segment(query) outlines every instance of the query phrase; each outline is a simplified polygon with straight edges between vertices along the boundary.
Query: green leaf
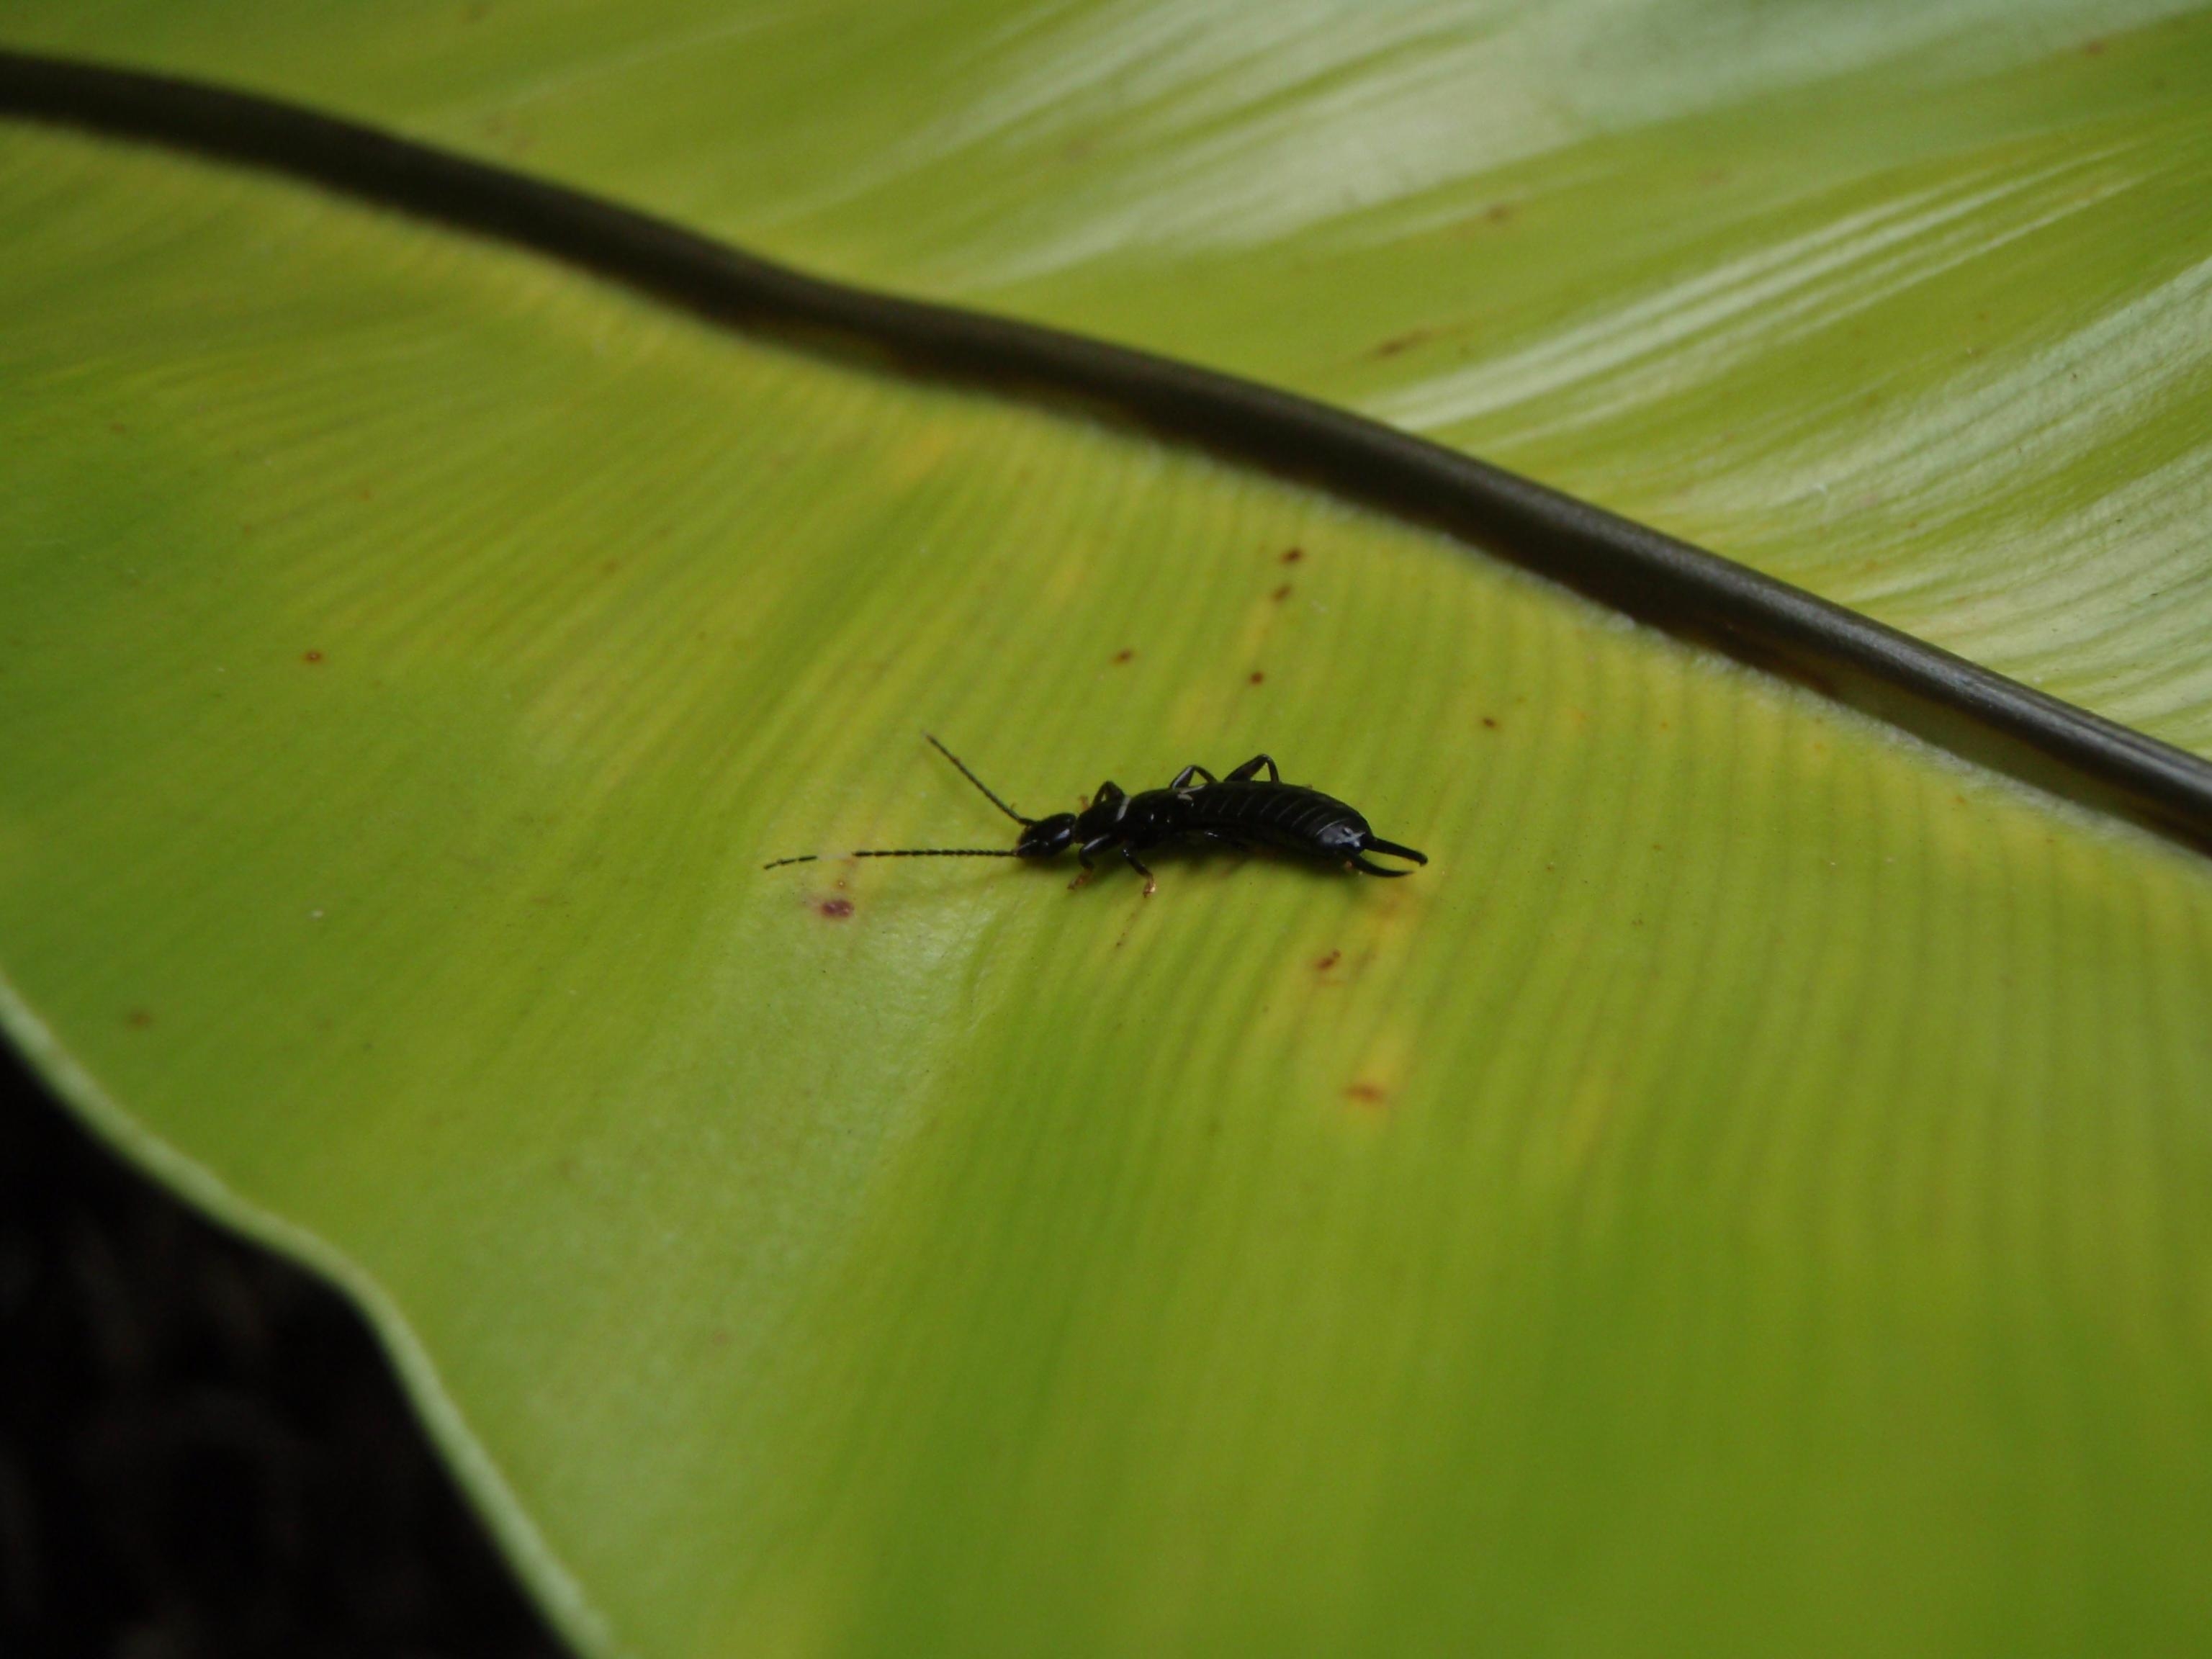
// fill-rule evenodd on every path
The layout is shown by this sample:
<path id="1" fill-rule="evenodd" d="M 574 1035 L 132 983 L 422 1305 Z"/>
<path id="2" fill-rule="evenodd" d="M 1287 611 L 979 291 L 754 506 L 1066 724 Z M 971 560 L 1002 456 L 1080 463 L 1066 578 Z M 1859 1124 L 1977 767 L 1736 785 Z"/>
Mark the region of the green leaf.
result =
<path id="1" fill-rule="evenodd" d="M 2203 1641 L 2212 1515 L 2211 881 L 2203 860 L 1985 775 L 1388 519 L 1111 428 L 726 334 L 534 259 L 257 177 L 127 146 L 0 125 L 0 1011 L 85 1111 L 214 1209 L 331 1269 L 369 1305 L 475 1492 L 565 1625 L 594 1652 L 2175 1650 Z M 236 55 L 404 102 L 531 83 L 556 109 L 615 90 L 632 124 L 568 129 L 651 173 L 732 64 L 781 99 L 721 96 L 722 143 L 665 191 L 768 177 L 792 227 L 872 224 L 917 251 L 968 178 L 799 212 L 807 177 L 854 178 L 970 37 L 884 13 L 720 35 L 702 12 L 643 50 L 625 15 L 492 13 L 475 69 L 437 33 L 479 27 L 453 11 L 347 14 L 262 20 Z M 1435 861 L 1389 884 L 1263 860 L 1162 860 L 1161 886 L 969 862 L 757 866 L 775 855 L 862 845 L 988 844 L 1007 826 L 921 741 L 926 726 L 1031 812 L 1265 749 Z M 1388 260 L 1243 325 L 1317 357 L 1389 310 Z M 217 15 L 112 9 L 95 27 L 149 54 L 244 26 Z M 1235 337 L 1195 258 L 1161 258 L 1158 314 Z M 2139 413 L 2155 442 L 2187 453 L 2189 406 L 2162 392 Z M 1263 238 L 1243 252 L 1259 295 L 1295 286 Z M 1621 429 L 1670 467 L 1656 401 Z M 824 72 L 830 27 L 853 30 L 851 75 Z"/>
<path id="2" fill-rule="evenodd" d="M 1860 0 L 1845 6 L 1739 0 L 1524 0 L 1413 5 L 1148 3 L 735 6 L 702 0 L 523 8 L 416 0 L 362 7 L 193 8 L 137 3 L 19 5 L 16 39 L 250 82 L 605 190 L 818 270 L 1031 315 L 1358 405 L 1700 543 L 2199 753 L 2212 755 L 2212 577 L 2201 550 L 2212 491 L 2212 13 L 2174 0 Z"/>
<path id="3" fill-rule="evenodd" d="M 16 127 L 0 143 L 9 708 L 0 751 L 0 915 L 13 1030 L 95 1117 L 225 1212 L 333 1266 L 371 1303 L 518 1556 L 580 1640 L 610 1653 L 1938 1647 L 2172 1646 L 2200 1631 L 2212 1515 L 2205 1431 L 2212 884 L 2201 861 L 2007 785 L 1386 520 L 1117 431 L 737 338 L 520 256 L 196 161 Z M 854 845 L 990 842 L 1006 826 L 920 742 L 927 726 L 1031 811 L 1265 747 L 1434 857 L 1418 878 L 1385 885 L 1265 860 L 1163 860 L 1161 890 L 972 863 L 757 867 L 767 856 Z"/>

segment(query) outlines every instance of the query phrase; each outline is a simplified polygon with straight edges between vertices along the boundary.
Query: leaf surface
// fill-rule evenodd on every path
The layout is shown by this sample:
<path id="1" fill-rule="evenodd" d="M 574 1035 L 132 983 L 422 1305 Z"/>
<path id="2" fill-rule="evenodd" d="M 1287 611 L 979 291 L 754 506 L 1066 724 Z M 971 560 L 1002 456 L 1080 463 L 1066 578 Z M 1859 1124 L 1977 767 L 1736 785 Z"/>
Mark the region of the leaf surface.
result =
<path id="1" fill-rule="evenodd" d="M 0 625 L 0 944 L 9 1028 L 94 1117 L 222 1212 L 331 1266 L 375 1311 L 476 1492 L 568 1627 L 597 1652 L 1759 1651 L 2174 1650 L 2203 1636 L 2212 1532 L 2210 877 L 2202 860 L 2003 782 L 1388 519 L 1073 416 L 734 337 L 534 259 L 278 183 L 118 144 L 0 128 L 0 552 L 9 603 Z M 1270 859 L 1162 859 L 1161 887 L 970 860 L 758 867 L 769 856 L 860 845 L 993 844 L 1008 827 L 921 742 L 927 727 L 1031 813 L 1264 749 L 1433 858 L 1414 879 L 1370 883 Z"/>
<path id="2" fill-rule="evenodd" d="M 2202 536 L 2212 501 L 2212 15 L 2172 0 L 1865 0 L 1845 7 L 1754 0 L 1495 0 L 1374 7 L 1353 3 L 740 4 L 701 0 L 521 8 L 440 0 L 245 9 L 27 0 L 14 9 L 10 38 L 275 89 L 605 191 L 813 268 L 1103 333 L 1363 408 L 1689 538 L 2201 754 L 2212 754 L 2212 576 Z"/>

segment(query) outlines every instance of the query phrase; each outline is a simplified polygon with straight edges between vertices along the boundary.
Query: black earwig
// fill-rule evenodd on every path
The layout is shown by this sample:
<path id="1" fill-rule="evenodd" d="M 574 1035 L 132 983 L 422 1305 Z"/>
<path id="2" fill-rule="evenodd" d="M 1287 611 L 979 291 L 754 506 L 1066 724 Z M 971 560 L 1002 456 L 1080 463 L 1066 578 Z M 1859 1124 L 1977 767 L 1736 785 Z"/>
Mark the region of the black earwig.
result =
<path id="1" fill-rule="evenodd" d="M 1351 806 L 1309 787 L 1282 783 L 1274 760 L 1261 753 L 1219 779 L 1196 763 L 1184 767 L 1166 787 L 1128 794 L 1110 781 L 1103 783 L 1084 811 L 1030 819 L 1002 799 L 932 734 L 924 735 L 1001 811 L 1024 827 L 1013 848 L 860 849 L 850 856 L 866 858 L 964 856 L 1053 858 L 1073 845 L 1086 872 L 1095 854 L 1118 848 L 1127 863 L 1146 878 L 1146 894 L 1156 890 L 1156 879 L 1137 853 L 1173 841 L 1206 841 L 1242 849 L 1257 842 L 1380 877 L 1396 878 L 1413 873 L 1372 864 L 1362 854 L 1376 852 L 1426 865 L 1425 854 L 1376 837 L 1363 817 Z M 817 860 L 811 854 L 771 860 L 763 869 Z"/>

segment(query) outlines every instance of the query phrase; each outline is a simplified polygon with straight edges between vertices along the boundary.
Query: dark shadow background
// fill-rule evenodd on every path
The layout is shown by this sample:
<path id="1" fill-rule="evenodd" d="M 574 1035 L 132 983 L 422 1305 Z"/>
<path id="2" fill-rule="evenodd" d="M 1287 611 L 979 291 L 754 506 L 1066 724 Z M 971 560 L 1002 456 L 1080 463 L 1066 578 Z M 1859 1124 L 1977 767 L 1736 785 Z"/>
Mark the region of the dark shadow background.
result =
<path id="1" fill-rule="evenodd" d="M 300 1269 L 222 1232 L 119 1162 L 57 1105 L 16 1056 L 0 1043 L 0 1656 L 112 1656 L 124 1659 L 483 1656 L 560 1659 L 565 1653 L 522 1593 L 423 1436 L 365 1323 L 337 1294 Z"/>

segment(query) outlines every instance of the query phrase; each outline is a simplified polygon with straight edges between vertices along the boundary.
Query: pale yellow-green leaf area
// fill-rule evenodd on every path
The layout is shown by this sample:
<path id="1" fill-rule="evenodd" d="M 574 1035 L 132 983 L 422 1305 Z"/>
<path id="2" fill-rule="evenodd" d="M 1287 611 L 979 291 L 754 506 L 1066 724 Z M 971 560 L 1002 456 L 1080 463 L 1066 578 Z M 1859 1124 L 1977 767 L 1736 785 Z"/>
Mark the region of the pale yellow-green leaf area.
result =
<path id="1" fill-rule="evenodd" d="M 444 0 L 180 8 L 166 0 L 20 0 L 8 38 L 243 82 L 358 114 L 639 203 L 817 269 L 1100 332 L 1352 405 L 1689 538 L 2157 736 L 2212 756 L 2212 10 L 2185 0 L 587 0 L 538 7 Z"/>
<path id="2" fill-rule="evenodd" d="M 521 255 L 203 163 L 12 125 L 0 132 L 0 955 L 10 1026 L 113 1132 L 267 1230 L 320 1240 L 400 1340 L 481 1497 L 572 1630 L 597 1650 L 652 1655 L 2174 1652 L 2212 1634 L 2212 875 L 2198 859 L 2014 788 L 1403 525 L 1081 418 L 735 337 Z M 1007 844 L 1012 828 L 923 744 L 932 730 L 1030 814 L 1265 750 L 1432 860 L 1395 883 L 1263 857 L 1160 855 L 1155 897 L 1132 877 L 975 860 L 758 866 L 817 848 Z"/>

